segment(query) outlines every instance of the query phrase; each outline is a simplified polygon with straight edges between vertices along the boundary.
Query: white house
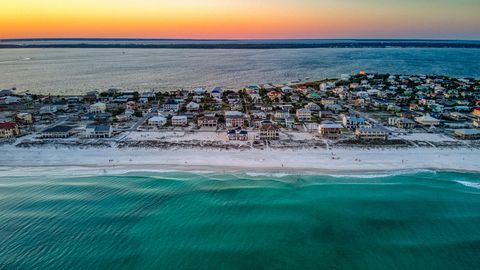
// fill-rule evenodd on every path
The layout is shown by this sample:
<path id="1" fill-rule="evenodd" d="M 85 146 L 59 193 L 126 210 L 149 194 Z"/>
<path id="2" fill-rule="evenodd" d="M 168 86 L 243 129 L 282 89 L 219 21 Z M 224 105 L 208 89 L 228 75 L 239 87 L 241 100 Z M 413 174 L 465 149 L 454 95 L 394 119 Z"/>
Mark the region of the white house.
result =
<path id="1" fill-rule="evenodd" d="M 388 136 L 386 132 L 382 129 L 378 128 L 357 128 L 355 132 L 355 134 L 358 139 L 367 140 L 387 140 Z"/>
<path id="2" fill-rule="evenodd" d="M 105 113 L 106 109 L 106 104 L 101 102 L 97 102 L 99 103 L 95 103 L 89 106 L 88 112 L 97 114 L 101 113 Z"/>
<path id="3" fill-rule="evenodd" d="M 274 115 L 276 119 L 285 119 L 289 117 L 290 117 L 290 113 L 289 110 L 278 110 L 280 111 L 276 111 Z"/>
<path id="4" fill-rule="evenodd" d="M 160 127 L 160 126 L 164 126 L 167 122 L 167 118 L 166 118 L 162 116 L 154 116 L 149 119 L 148 120 L 148 125 Z"/>
<path id="5" fill-rule="evenodd" d="M 198 103 L 191 101 L 193 102 L 189 102 L 186 106 L 186 109 L 189 111 L 198 111 L 200 109 L 200 105 Z"/>
<path id="6" fill-rule="evenodd" d="M 57 111 L 57 107 L 53 105 L 47 105 L 42 107 L 41 107 L 39 111 L 41 115 L 42 114 L 55 114 Z"/>
<path id="7" fill-rule="evenodd" d="M 206 93 L 206 91 L 203 87 L 199 87 L 194 90 L 195 95 L 202 96 Z"/>
<path id="8" fill-rule="evenodd" d="M 297 118 L 301 121 L 311 121 L 312 115 L 310 110 L 308 109 L 302 108 L 304 109 L 300 109 L 296 110 L 296 114 Z"/>
<path id="9" fill-rule="evenodd" d="M 175 126 L 186 126 L 188 124 L 188 120 L 187 116 L 183 115 L 172 116 L 172 125 Z"/>
<path id="10" fill-rule="evenodd" d="M 415 118 L 415 121 L 422 125 L 427 126 L 436 126 L 440 124 L 440 120 L 432 117 L 428 114 L 428 113 L 423 116 Z"/>

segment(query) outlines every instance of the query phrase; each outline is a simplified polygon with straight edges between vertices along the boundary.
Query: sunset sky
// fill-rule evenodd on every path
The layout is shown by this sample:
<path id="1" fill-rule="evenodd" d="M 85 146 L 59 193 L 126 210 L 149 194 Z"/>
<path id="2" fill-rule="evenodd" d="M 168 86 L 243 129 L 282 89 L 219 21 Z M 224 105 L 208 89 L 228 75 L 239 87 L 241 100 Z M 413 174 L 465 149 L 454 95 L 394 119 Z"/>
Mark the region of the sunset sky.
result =
<path id="1" fill-rule="evenodd" d="M 403 38 L 480 39 L 480 0 L 318 0 L 131 0 L 3 0 L 0 4 L 0 38 L 200 38 L 215 39 L 219 38 L 232 39 L 312 38 Z"/>

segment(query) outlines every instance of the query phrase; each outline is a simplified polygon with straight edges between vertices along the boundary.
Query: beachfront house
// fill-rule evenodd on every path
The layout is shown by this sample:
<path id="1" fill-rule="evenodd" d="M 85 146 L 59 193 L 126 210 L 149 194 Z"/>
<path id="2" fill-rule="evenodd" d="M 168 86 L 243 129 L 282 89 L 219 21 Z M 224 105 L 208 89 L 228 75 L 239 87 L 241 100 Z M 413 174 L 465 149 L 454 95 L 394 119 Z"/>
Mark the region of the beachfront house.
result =
<path id="1" fill-rule="evenodd" d="M 388 139 L 388 135 L 385 130 L 378 128 L 374 128 L 369 127 L 365 128 L 357 128 L 355 132 L 355 136 L 359 139 L 364 140 L 386 140 Z"/>
<path id="2" fill-rule="evenodd" d="M 149 118 L 147 122 L 148 122 L 148 125 L 153 126 L 160 127 L 166 125 L 168 119 L 162 116 L 154 116 L 150 118 Z"/>
<path id="3" fill-rule="evenodd" d="M 44 138 L 66 138 L 72 135 L 72 131 L 73 127 L 72 126 L 60 125 L 56 125 L 58 126 L 51 127 L 46 129 L 41 132 L 41 137 Z"/>
<path id="4" fill-rule="evenodd" d="M 476 129 L 456 129 L 454 132 L 455 137 L 456 137 L 460 139 L 472 140 L 476 139 L 480 139 L 480 130 Z"/>
<path id="5" fill-rule="evenodd" d="M 171 120 L 172 124 L 172 126 L 186 126 L 188 123 L 188 117 L 184 115 L 176 115 L 178 116 L 173 116 Z"/>
<path id="6" fill-rule="evenodd" d="M 415 122 L 416 122 L 424 126 L 430 126 L 430 127 L 439 125 L 440 124 L 440 120 L 433 117 L 431 117 L 428 113 L 423 116 L 415 118 Z"/>
<path id="7" fill-rule="evenodd" d="M 261 126 L 259 132 L 259 139 L 262 140 L 278 140 L 279 138 L 279 127 L 271 122 L 265 121 Z"/>
<path id="8" fill-rule="evenodd" d="M 199 118 L 197 122 L 198 126 L 201 127 L 205 127 L 216 128 L 218 123 L 218 120 L 216 116 L 212 115 L 206 115 L 204 116 Z"/>
<path id="9" fill-rule="evenodd" d="M 311 121 L 312 117 L 311 111 L 308 109 L 302 108 L 304 109 L 297 109 L 296 111 L 296 115 L 299 121 L 307 122 Z"/>
<path id="10" fill-rule="evenodd" d="M 364 128 L 370 127 L 370 125 L 366 120 L 365 118 L 361 117 L 352 116 L 342 115 L 342 122 L 343 126 L 349 129 Z"/>
<path id="11" fill-rule="evenodd" d="M 319 124 L 315 122 L 304 122 L 303 125 L 304 130 L 307 132 L 317 132 L 318 130 Z"/>
<path id="12" fill-rule="evenodd" d="M 85 137 L 90 138 L 109 138 L 112 136 L 112 132 L 113 130 L 111 125 L 109 124 L 90 124 L 92 125 L 87 125 L 85 129 Z"/>
<path id="13" fill-rule="evenodd" d="M 228 140 L 233 141 L 247 141 L 248 139 L 248 132 L 245 130 L 239 127 L 238 128 L 232 129 L 227 132 L 227 136 Z"/>
<path id="14" fill-rule="evenodd" d="M 244 117 L 241 115 L 230 115 L 225 117 L 225 121 L 226 127 L 243 127 L 244 125 Z"/>
<path id="15" fill-rule="evenodd" d="M 243 113 L 242 113 L 238 111 L 226 111 L 225 114 L 225 124 L 227 128 L 238 127 L 243 127 L 244 125 L 244 121 L 245 121 Z"/>
<path id="16" fill-rule="evenodd" d="M 338 139 L 341 135 L 342 125 L 328 121 L 326 121 L 319 125 L 318 130 L 319 133 L 322 138 L 329 139 Z"/>
<path id="17" fill-rule="evenodd" d="M 415 127 L 415 122 L 407 118 L 399 117 L 392 117 L 388 118 L 388 124 L 395 127 L 405 129 L 411 129 Z"/>
<path id="18" fill-rule="evenodd" d="M 19 135 L 20 133 L 19 129 L 17 124 L 12 122 L 3 122 L 5 123 L 0 123 L 0 139 L 6 139 L 13 138 Z"/>

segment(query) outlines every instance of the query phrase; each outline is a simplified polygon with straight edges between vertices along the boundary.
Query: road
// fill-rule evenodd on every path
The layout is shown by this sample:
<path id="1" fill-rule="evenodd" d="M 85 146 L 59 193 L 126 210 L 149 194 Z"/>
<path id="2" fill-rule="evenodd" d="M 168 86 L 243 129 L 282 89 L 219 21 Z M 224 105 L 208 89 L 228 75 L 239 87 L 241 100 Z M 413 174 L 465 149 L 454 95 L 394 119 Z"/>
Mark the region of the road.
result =
<path id="1" fill-rule="evenodd" d="M 150 112 L 145 115 L 141 118 L 129 129 L 126 131 L 136 131 L 138 128 L 140 126 L 148 119 L 156 115 L 157 115 L 158 107 L 159 106 L 153 106 Z"/>

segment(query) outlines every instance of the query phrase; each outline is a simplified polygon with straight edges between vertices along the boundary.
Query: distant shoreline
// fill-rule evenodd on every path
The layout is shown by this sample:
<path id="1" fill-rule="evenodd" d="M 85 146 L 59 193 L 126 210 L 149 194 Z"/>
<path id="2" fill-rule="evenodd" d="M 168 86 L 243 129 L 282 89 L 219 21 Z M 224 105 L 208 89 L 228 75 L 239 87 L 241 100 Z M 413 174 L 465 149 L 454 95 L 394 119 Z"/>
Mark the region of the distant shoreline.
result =
<path id="1" fill-rule="evenodd" d="M 425 48 L 471 48 L 476 49 L 480 48 L 480 41 L 460 41 L 438 40 L 331 40 L 291 40 L 264 41 L 218 40 L 148 40 L 128 39 L 124 40 L 94 39 L 44 39 L 20 40 L 0 40 L 0 49 L 42 48 L 69 48 L 73 49 L 88 48 L 110 48 L 127 49 L 131 48 L 144 49 L 297 49 L 320 48 Z M 143 42 L 172 42 L 163 44 L 147 43 L 140 43 Z M 50 43 L 40 43 L 46 41 Z M 61 43 L 66 41 L 70 43 Z M 113 43 L 115 42 L 124 42 L 122 43 Z"/>

